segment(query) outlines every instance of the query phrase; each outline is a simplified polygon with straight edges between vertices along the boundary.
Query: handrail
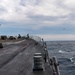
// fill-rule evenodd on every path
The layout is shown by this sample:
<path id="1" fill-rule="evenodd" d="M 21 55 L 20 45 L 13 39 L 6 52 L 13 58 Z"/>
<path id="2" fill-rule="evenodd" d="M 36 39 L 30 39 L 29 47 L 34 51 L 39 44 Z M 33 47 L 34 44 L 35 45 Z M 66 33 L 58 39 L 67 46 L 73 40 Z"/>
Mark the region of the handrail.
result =
<path id="1" fill-rule="evenodd" d="M 52 66 L 53 71 L 54 75 L 60 75 L 59 66 L 58 62 L 56 58 L 57 57 L 54 57 L 50 58 L 48 52 L 46 42 L 44 45 L 45 49 L 44 47 L 45 51 L 46 57 L 47 58 L 50 65 L 51 66 Z"/>

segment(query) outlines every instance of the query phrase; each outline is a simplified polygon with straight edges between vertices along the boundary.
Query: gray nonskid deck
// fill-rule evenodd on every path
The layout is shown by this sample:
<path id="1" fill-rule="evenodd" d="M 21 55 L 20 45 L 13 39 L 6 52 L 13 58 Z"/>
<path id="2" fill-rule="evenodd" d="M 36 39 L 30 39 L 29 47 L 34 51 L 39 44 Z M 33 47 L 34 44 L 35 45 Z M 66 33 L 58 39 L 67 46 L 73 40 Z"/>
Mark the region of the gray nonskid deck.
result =
<path id="1" fill-rule="evenodd" d="M 39 45 L 35 46 L 34 42 L 32 42 L 27 48 L 22 51 L 19 52 L 15 57 L 3 66 L 0 68 L 0 75 L 53 75 L 52 72 L 52 71 L 48 62 L 46 64 L 44 61 L 44 65 L 43 68 L 44 66 L 44 71 L 37 71 L 33 72 L 33 57 L 35 52 L 40 52 L 42 49 L 43 48 Z M 9 53 L 8 55 L 2 54 L 5 56 L 1 57 L 0 55 L 0 58 L 4 58 L 2 59 L 4 60 L 0 59 L 0 63 L 3 61 L 9 58 L 10 57 L 11 57 Z M 20 44 L 18 47 L 21 51 L 22 48 L 21 49 Z M 7 55 L 7 58 L 6 57 Z"/>

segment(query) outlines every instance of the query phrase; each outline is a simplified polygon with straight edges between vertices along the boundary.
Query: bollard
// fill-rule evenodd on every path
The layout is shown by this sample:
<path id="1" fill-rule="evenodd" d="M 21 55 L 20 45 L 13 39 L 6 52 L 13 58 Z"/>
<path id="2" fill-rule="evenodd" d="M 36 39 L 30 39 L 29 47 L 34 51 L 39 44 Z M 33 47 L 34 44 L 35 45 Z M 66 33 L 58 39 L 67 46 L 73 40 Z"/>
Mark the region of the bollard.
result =
<path id="1" fill-rule="evenodd" d="M 43 63 L 41 53 L 35 53 L 33 59 L 34 57 L 34 66 L 33 71 L 43 71 Z"/>
<path id="2" fill-rule="evenodd" d="M 37 43 L 39 42 L 35 42 L 35 45 L 39 44 Z"/>
<path id="3" fill-rule="evenodd" d="M 42 56 L 42 53 L 35 53 L 34 56 Z"/>
<path id="4" fill-rule="evenodd" d="M 0 44 L 0 48 L 3 48 L 3 46 L 1 42 Z"/>

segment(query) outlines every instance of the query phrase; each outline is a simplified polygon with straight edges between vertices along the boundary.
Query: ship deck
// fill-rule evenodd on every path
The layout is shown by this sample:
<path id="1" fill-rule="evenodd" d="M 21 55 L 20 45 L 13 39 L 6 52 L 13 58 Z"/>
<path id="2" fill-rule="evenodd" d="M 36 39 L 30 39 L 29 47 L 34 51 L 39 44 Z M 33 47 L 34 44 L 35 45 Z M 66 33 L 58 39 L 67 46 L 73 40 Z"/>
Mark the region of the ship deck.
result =
<path id="1" fill-rule="evenodd" d="M 2 49 L 0 49 L 0 75 L 53 75 L 51 67 L 49 64 L 49 62 L 46 62 L 46 64 L 43 60 L 43 66 L 44 70 L 42 71 L 33 71 L 33 59 L 34 53 L 38 52 L 42 52 L 43 49 L 41 45 L 38 44 L 38 45 L 33 44 L 35 43 L 35 42 L 31 40 L 25 40 L 25 41 L 14 44 L 12 44 L 4 46 L 4 48 Z"/>

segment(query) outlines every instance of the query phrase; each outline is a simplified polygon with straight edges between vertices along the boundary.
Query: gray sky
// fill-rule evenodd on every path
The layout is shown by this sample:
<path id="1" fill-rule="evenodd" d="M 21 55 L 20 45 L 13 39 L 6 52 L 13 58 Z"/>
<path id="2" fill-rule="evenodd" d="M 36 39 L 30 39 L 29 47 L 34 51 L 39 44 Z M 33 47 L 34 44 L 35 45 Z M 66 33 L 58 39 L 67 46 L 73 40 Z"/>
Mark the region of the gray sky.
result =
<path id="1" fill-rule="evenodd" d="M 45 40 L 75 40 L 75 0 L 0 0 L 0 21 L 1 25 L 0 28 L 0 32 L 1 36 L 3 34 L 10 35 L 14 35 L 19 34 L 19 33 L 23 35 L 29 33 L 35 35 L 40 35 L 38 36 L 44 37 Z"/>

